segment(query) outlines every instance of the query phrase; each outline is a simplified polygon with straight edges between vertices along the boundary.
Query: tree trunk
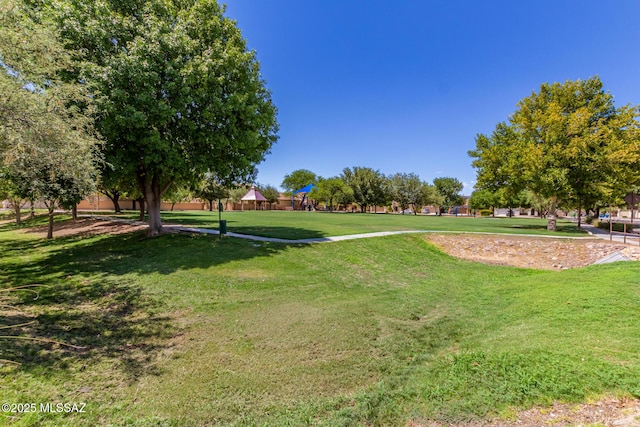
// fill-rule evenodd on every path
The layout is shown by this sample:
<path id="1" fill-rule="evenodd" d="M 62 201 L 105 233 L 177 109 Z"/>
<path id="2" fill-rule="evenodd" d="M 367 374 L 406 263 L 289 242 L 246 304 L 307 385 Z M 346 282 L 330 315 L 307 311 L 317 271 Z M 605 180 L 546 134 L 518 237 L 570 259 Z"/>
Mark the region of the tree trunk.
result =
<path id="1" fill-rule="evenodd" d="M 21 207 L 19 202 L 16 203 L 15 201 L 11 203 L 13 203 L 14 211 L 16 218 L 16 225 L 18 225 L 18 227 L 21 223 Z"/>
<path id="2" fill-rule="evenodd" d="M 111 195 L 107 192 L 103 193 L 113 202 L 114 208 L 115 213 L 121 213 L 121 208 L 119 204 L 119 201 L 120 195 L 119 191 L 113 191 Z"/>
<path id="3" fill-rule="evenodd" d="M 579 199 L 578 211 L 577 215 L 578 223 L 578 228 L 581 228 L 581 215 L 582 205 L 582 201 L 583 200 Z"/>
<path id="4" fill-rule="evenodd" d="M 48 207 L 48 224 L 47 239 L 52 239 L 53 237 L 54 214 L 54 207 L 53 203 L 50 204 L 52 205 Z"/>
<path id="5" fill-rule="evenodd" d="M 548 213 L 547 231 L 555 231 L 557 230 L 556 223 L 557 217 L 556 219 L 557 199 L 556 197 L 552 197 L 550 207 Z"/>
<path id="6" fill-rule="evenodd" d="M 212 212 L 213 210 L 213 200 L 208 200 L 209 204 L 209 211 Z"/>
<path id="7" fill-rule="evenodd" d="M 154 176 L 150 178 L 144 179 L 144 192 L 147 211 L 149 220 L 149 226 L 148 235 L 152 237 L 160 234 L 162 230 L 161 207 L 162 196 L 171 184 L 170 180 L 162 189 L 160 185 L 158 176 Z"/>
<path id="8" fill-rule="evenodd" d="M 137 199 L 139 207 L 139 221 L 143 222 L 145 219 L 145 203 L 144 198 L 139 198 L 141 199 Z"/>
<path id="9" fill-rule="evenodd" d="M 78 219 L 77 209 L 77 205 L 74 205 L 72 208 L 72 217 L 73 221 L 77 221 Z"/>
<path id="10" fill-rule="evenodd" d="M 35 217 L 35 210 L 34 201 L 32 200 L 30 200 L 30 219 L 34 219 Z"/>
<path id="11" fill-rule="evenodd" d="M 162 223 L 160 213 L 161 201 L 159 191 L 153 191 L 153 187 L 150 185 L 149 191 L 145 191 L 145 201 L 147 206 L 149 228 L 148 233 L 149 236 L 156 236 L 160 234 L 162 230 Z"/>

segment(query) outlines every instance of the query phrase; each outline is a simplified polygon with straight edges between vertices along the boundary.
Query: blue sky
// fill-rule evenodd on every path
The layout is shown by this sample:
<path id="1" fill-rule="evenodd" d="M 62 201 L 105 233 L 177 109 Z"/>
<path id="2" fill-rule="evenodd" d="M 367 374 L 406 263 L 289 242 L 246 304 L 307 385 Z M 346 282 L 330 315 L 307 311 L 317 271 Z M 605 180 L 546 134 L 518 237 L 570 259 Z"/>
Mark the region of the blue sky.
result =
<path id="1" fill-rule="evenodd" d="M 618 106 L 640 103 L 640 0 L 622 0 L 609 2 L 585 0 L 527 1 L 379 0 L 227 0 L 227 16 L 237 21 L 250 49 L 255 50 L 265 79 L 278 109 L 279 140 L 259 168 L 258 182 L 279 186 L 285 174 L 303 167 L 325 177 L 339 175 L 344 167 L 363 166 L 379 169 L 382 173 L 413 172 L 429 183 L 438 176 L 453 176 L 466 183 L 464 194 L 470 194 L 476 175 L 466 151 L 474 148 L 476 133 L 491 133 L 498 122 L 506 120 L 521 99 L 538 90 L 542 83 L 584 79 L 598 74 Z"/>

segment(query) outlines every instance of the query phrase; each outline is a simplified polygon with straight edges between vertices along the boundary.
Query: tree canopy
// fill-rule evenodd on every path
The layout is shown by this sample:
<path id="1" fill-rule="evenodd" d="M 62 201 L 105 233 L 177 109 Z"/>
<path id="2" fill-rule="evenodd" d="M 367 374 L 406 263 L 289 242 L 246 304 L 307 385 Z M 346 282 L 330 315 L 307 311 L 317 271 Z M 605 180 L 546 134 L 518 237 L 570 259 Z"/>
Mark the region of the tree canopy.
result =
<path id="1" fill-rule="evenodd" d="M 458 179 L 450 177 L 441 177 L 433 179 L 433 182 L 437 192 L 441 197 L 442 207 L 450 207 L 460 205 L 464 202 L 463 198 L 460 194 L 463 188 L 463 184 Z"/>
<path id="2" fill-rule="evenodd" d="M 64 77 L 65 71 L 76 64 L 58 41 L 58 34 L 49 14 L 25 2 L 7 0 L 0 11 L 3 24 L 0 28 L 0 63 L 3 69 L 0 73 L 0 166 L 4 180 L 11 181 L 12 196 L 18 199 L 40 200 L 46 203 L 49 209 L 49 226 L 48 237 L 52 238 L 53 212 L 56 206 L 72 207 L 89 192 L 93 190 L 96 178 L 97 144 L 91 121 L 87 116 L 91 106 L 91 99 L 88 95 L 86 85 L 76 82 L 68 82 Z"/>
<path id="3" fill-rule="evenodd" d="M 367 207 L 372 206 L 381 206 L 386 204 L 389 200 L 389 195 L 387 187 L 387 179 L 380 171 L 365 167 L 353 167 L 352 169 L 348 168 L 344 169 L 341 178 L 351 189 L 353 193 L 353 199 L 360 207 L 362 212 L 366 211 Z"/>
<path id="4" fill-rule="evenodd" d="M 299 190 L 310 184 L 315 184 L 318 179 L 317 175 L 313 172 L 309 170 L 305 169 L 298 169 L 284 176 L 281 186 L 285 189 L 287 194 L 290 195 L 295 191 Z"/>
<path id="5" fill-rule="evenodd" d="M 278 202 L 280 194 L 276 187 L 271 185 L 262 185 L 258 184 L 257 187 L 262 195 L 266 198 L 267 203 L 271 205 Z"/>
<path id="6" fill-rule="evenodd" d="M 580 208 L 584 203 L 622 197 L 640 179 L 637 174 L 640 149 L 638 137 L 637 108 L 629 106 L 615 108 L 612 96 L 603 90 L 603 84 L 597 76 L 587 80 L 567 81 L 563 83 L 543 84 L 540 89 L 518 103 L 518 107 L 507 123 L 500 123 L 490 137 L 479 135 L 476 139 L 476 149 L 468 153 L 474 158 L 473 165 L 478 171 L 478 188 L 496 190 L 504 187 L 513 196 L 525 188 L 531 190 L 536 196 L 549 202 L 549 229 L 555 228 L 555 211 L 559 201 Z"/>
<path id="7" fill-rule="evenodd" d="M 333 177 L 329 178 L 319 178 L 317 181 L 317 185 L 312 191 L 310 195 L 312 199 L 325 201 L 329 210 L 333 211 L 335 204 L 343 204 L 352 199 L 353 195 L 352 191 L 340 177 Z"/>
<path id="8" fill-rule="evenodd" d="M 68 50 L 74 51 L 85 64 L 79 75 L 95 90 L 97 110 L 96 123 L 106 142 L 104 151 L 107 162 L 138 185 L 145 198 L 149 213 L 149 229 L 151 235 L 159 234 L 162 225 L 159 213 L 161 198 L 172 184 L 195 183 L 209 169 L 226 182 L 249 182 L 253 180 L 258 164 L 276 141 L 276 110 L 261 74 L 255 52 L 247 50 L 246 43 L 234 21 L 224 17 L 224 8 L 213 0 L 198 0 L 191 2 L 172 0 L 155 1 L 109 0 L 94 2 L 72 0 L 52 2 Z"/>
<path id="9" fill-rule="evenodd" d="M 422 206 L 423 194 L 423 184 L 417 174 L 413 173 L 397 173 L 389 177 L 388 182 L 390 194 L 393 199 L 397 202 L 403 214 L 406 209 L 413 206 L 414 215 L 421 204 Z"/>

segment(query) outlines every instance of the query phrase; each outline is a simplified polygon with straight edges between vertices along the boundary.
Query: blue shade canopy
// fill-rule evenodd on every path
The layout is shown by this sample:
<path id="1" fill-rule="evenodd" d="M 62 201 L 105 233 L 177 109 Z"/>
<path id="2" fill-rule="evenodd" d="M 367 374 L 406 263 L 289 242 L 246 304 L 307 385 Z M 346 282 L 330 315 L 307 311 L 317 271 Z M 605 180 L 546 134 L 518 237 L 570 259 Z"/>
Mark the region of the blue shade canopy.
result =
<path id="1" fill-rule="evenodd" d="M 303 187 L 303 188 L 293 192 L 293 194 L 302 193 L 308 193 L 316 186 L 313 184 L 308 184 L 307 186 Z"/>

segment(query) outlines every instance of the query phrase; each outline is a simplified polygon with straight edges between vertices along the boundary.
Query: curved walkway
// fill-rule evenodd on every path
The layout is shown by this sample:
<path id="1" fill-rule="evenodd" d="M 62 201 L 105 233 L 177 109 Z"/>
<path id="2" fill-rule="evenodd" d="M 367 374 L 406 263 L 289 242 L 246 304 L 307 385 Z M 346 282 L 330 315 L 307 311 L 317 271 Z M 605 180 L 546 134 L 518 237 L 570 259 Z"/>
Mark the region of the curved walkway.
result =
<path id="1" fill-rule="evenodd" d="M 331 242 L 403 234 L 430 233 L 453 234 L 466 234 L 497 235 L 561 239 L 591 239 L 596 238 L 609 240 L 609 233 L 605 231 L 589 225 L 582 225 L 583 228 L 590 236 L 542 235 L 532 234 L 497 233 L 489 232 L 480 232 L 436 230 L 412 230 L 388 231 L 365 233 L 326 237 L 302 239 L 288 239 L 267 237 L 229 232 L 224 236 L 260 241 L 290 244 L 305 244 Z M 163 228 L 184 232 L 188 232 L 202 234 L 219 235 L 219 231 L 215 229 L 210 229 L 189 227 L 178 225 L 164 225 Z M 623 237 L 614 234 L 613 241 L 619 242 L 623 242 Z M 627 241 L 634 238 L 627 237 Z"/>
<path id="2" fill-rule="evenodd" d="M 498 235 L 543 238 L 566 239 L 591 239 L 596 238 L 604 240 L 610 240 L 620 243 L 624 242 L 622 233 L 615 233 L 610 237 L 609 232 L 587 224 L 580 225 L 590 236 L 565 236 L 545 235 L 478 232 L 447 231 L 439 230 L 415 230 L 387 231 L 325 237 L 302 239 L 285 239 L 260 236 L 229 232 L 225 234 L 225 236 L 256 241 L 289 244 L 307 244 L 333 242 L 393 235 L 424 233 L 436 233 Z M 163 228 L 180 232 L 214 235 L 220 235 L 219 230 L 211 229 L 190 227 L 178 225 L 164 225 Z M 593 263 L 600 264 L 621 261 L 630 261 L 631 259 L 625 256 L 622 252 L 618 251 Z M 93 218 L 112 221 L 119 221 L 140 224 L 144 224 L 137 221 L 94 216 Z M 635 238 L 627 237 L 627 241 L 631 244 Z"/>
<path id="3" fill-rule="evenodd" d="M 610 240 L 609 233 L 596 227 L 589 225 L 582 225 L 584 229 L 590 236 L 564 236 L 544 235 L 501 233 L 479 232 L 443 231 L 431 230 L 416 230 L 388 231 L 326 237 L 293 240 L 289 239 L 275 238 L 244 234 L 229 232 L 225 234 L 226 236 L 257 241 L 290 244 L 306 244 L 332 242 L 404 234 L 427 233 L 475 234 L 488 235 L 499 235 L 544 238 L 567 239 L 590 239 L 597 238 L 606 240 Z M 220 234 L 218 230 L 169 225 L 163 227 L 181 232 L 185 232 L 216 235 Z M 595 262 L 594 264 L 602 264 L 623 261 L 631 261 L 632 259 L 624 255 L 620 250 Z M 623 243 L 623 236 L 614 234 L 611 239 L 616 242 Z"/>
<path id="4" fill-rule="evenodd" d="M 290 244 L 305 244 L 331 242 L 376 237 L 401 234 L 418 233 L 428 233 L 428 230 L 405 230 L 401 231 L 389 231 L 366 233 L 348 235 L 301 239 L 287 239 L 267 237 L 252 235 L 229 232 L 226 233 L 225 236 L 245 239 L 259 241 Z M 168 225 L 162 227 L 179 231 L 206 234 L 219 235 L 219 231 L 214 229 L 193 228 L 189 227 Z"/>

